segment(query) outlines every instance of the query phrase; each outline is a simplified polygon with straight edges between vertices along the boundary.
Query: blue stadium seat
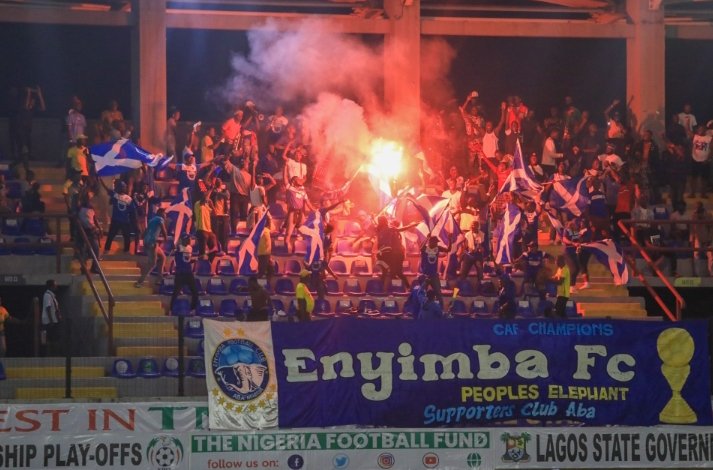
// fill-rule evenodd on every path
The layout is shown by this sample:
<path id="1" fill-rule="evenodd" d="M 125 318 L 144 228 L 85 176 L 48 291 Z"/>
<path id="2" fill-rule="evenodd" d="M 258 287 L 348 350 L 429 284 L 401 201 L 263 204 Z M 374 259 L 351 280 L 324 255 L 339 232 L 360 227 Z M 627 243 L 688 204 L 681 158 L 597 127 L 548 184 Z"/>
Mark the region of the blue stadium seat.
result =
<path id="1" fill-rule="evenodd" d="M 471 282 L 466 279 L 462 279 L 457 282 L 456 286 L 459 290 L 459 295 L 465 297 L 473 297 L 477 295 L 477 291 L 476 290 L 471 283 Z"/>
<path id="2" fill-rule="evenodd" d="M 200 279 L 196 278 L 195 280 L 195 284 L 198 295 L 202 295 L 206 294 L 206 292 L 202 285 Z M 186 295 L 190 295 L 190 290 L 188 286 L 184 286 L 182 290 L 182 293 Z"/>
<path id="3" fill-rule="evenodd" d="M 565 309 L 565 313 L 567 318 L 580 318 L 575 301 L 571 299 L 567 301 Z"/>
<path id="4" fill-rule="evenodd" d="M 329 267 L 336 275 L 344 276 L 348 274 L 346 263 L 340 259 L 331 259 L 329 263 Z"/>
<path id="5" fill-rule="evenodd" d="M 233 259 L 227 256 L 221 258 L 217 260 L 216 270 L 217 274 L 222 276 L 233 277 L 237 276 L 237 272 L 235 263 Z"/>
<path id="6" fill-rule="evenodd" d="M 519 300 L 517 305 L 516 314 L 518 317 L 527 318 L 534 318 L 537 316 L 529 300 Z"/>
<path id="7" fill-rule="evenodd" d="M 395 296 L 404 297 L 408 297 L 409 293 L 406 288 L 401 279 L 392 279 L 389 288 L 389 293 Z"/>
<path id="8" fill-rule="evenodd" d="M 20 236 L 21 232 L 20 219 L 16 218 L 6 218 L 2 220 L 2 233 L 7 236 Z"/>
<path id="9" fill-rule="evenodd" d="M 332 311 L 330 303 L 327 299 L 315 299 L 315 306 L 312 314 L 318 315 L 324 317 L 333 317 L 334 315 Z"/>
<path id="10" fill-rule="evenodd" d="M 172 295 L 174 288 L 174 278 L 170 278 L 166 277 L 168 278 L 164 278 L 159 288 L 159 294 L 164 295 L 168 296 Z"/>
<path id="11" fill-rule="evenodd" d="M 200 339 L 204 337 L 204 331 L 203 324 L 201 318 L 191 317 L 185 323 L 184 329 L 184 333 L 185 337 L 192 338 L 196 338 Z"/>
<path id="12" fill-rule="evenodd" d="M 35 237 L 43 237 L 46 233 L 44 222 L 44 220 L 40 218 L 27 218 L 23 221 L 21 230 L 24 235 Z"/>
<path id="13" fill-rule="evenodd" d="M 144 378 L 157 378 L 161 376 L 158 364 L 155 358 L 151 357 L 144 357 L 139 360 L 137 368 L 137 376 Z"/>
<path id="14" fill-rule="evenodd" d="M 284 275 L 297 276 L 301 272 L 302 268 L 302 264 L 297 260 L 293 259 L 289 259 L 285 261 L 284 270 Z"/>
<path id="15" fill-rule="evenodd" d="M 212 267 L 210 261 L 206 259 L 197 259 L 194 265 L 195 274 L 198 276 L 208 277 L 213 275 Z"/>
<path id="16" fill-rule="evenodd" d="M 465 303 L 462 300 L 456 299 L 451 301 L 448 312 L 455 316 L 464 317 L 469 317 L 470 315 L 467 308 Z"/>
<path id="17" fill-rule="evenodd" d="M 238 313 L 238 306 L 236 300 L 231 298 L 221 300 L 220 307 L 220 316 L 225 317 L 237 317 Z"/>
<path id="18" fill-rule="evenodd" d="M 478 288 L 478 293 L 483 296 L 488 297 L 492 297 L 497 296 L 497 290 L 495 286 L 491 280 L 482 280 Z"/>
<path id="19" fill-rule="evenodd" d="M 223 279 L 219 277 L 212 277 L 208 280 L 207 287 L 207 292 L 211 295 L 228 295 L 228 289 Z"/>
<path id="20" fill-rule="evenodd" d="M 330 278 L 331 279 L 329 279 L 324 280 L 326 293 L 329 295 L 337 295 L 341 296 L 342 295 L 342 291 L 340 290 L 338 281 L 335 279 Z"/>
<path id="21" fill-rule="evenodd" d="M 353 304 L 351 300 L 347 299 L 339 299 L 336 304 L 335 308 L 335 312 L 338 314 L 349 314 L 351 309 L 353 309 Z"/>
<path id="22" fill-rule="evenodd" d="M 4 237 L 0 237 L 0 255 L 7 255 L 11 254 L 11 251 L 7 244 L 7 243 Z"/>
<path id="23" fill-rule="evenodd" d="M 360 300 L 358 305 L 357 310 L 359 314 L 367 314 L 370 312 L 378 311 L 377 307 L 374 301 L 369 299 Z"/>
<path id="24" fill-rule="evenodd" d="M 208 298 L 199 299 L 198 309 L 197 310 L 197 314 L 202 317 L 214 317 L 218 315 L 218 313 L 215 309 L 214 303 L 213 303 L 212 299 Z"/>
<path id="25" fill-rule="evenodd" d="M 279 310 L 285 311 L 285 307 L 283 301 L 280 299 L 272 299 L 271 302 L 272 302 L 272 306 L 274 311 L 281 311 Z"/>
<path id="26" fill-rule="evenodd" d="M 230 284 L 229 291 L 232 294 L 238 296 L 244 296 L 248 295 L 247 284 L 247 279 L 239 277 L 232 280 Z"/>
<path id="27" fill-rule="evenodd" d="M 669 218 L 669 214 L 668 209 L 664 206 L 654 206 L 653 209 L 652 207 L 653 211 L 654 220 L 668 220 Z"/>
<path id="28" fill-rule="evenodd" d="M 373 273 L 372 272 L 367 261 L 363 259 L 355 259 L 351 265 L 350 273 L 352 276 L 356 276 L 371 277 Z"/>
<path id="29" fill-rule="evenodd" d="M 283 295 L 292 296 L 295 294 L 295 286 L 291 278 L 278 278 L 275 283 L 275 293 L 279 295 Z"/>
<path id="30" fill-rule="evenodd" d="M 40 248 L 37 248 L 36 253 L 39 255 L 56 255 L 57 252 L 54 239 L 45 236 L 38 239 L 38 243 L 42 245 Z"/>
<path id="31" fill-rule="evenodd" d="M 30 247 L 13 246 L 11 249 L 12 254 L 19 255 L 31 255 L 35 254 L 35 249 Z M 31 243 L 31 239 L 27 237 L 17 237 L 14 239 L 14 243 Z"/>
<path id="32" fill-rule="evenodd" d="M 337 241 L 336 250 L 336 254 L 346 257 L 356 257 L 359 253 L 355 251 L 352 247 L 352 240 L 341 239 Z"/>
<path id="33" fill-rule="evenodd" d="M 187 374 L 188 376 L 198 378 L 205 378 L 206 374 L 204 358 L 202 357 L 192 357 L 188 359 Z"/>
<path id="34" fill-rule="evenodd" d="M 116 358 L 113 363 L 111 372 L 111 376 L 117 378 L 136 378 L 136 373 L 133 368 L 131 360 L 127 358 Z"/>
<path id="35" fill-rule="evenodd" d="M 382 314 L 400 314 L 400 310 L 398 304 L 395 300 L 387 299 L 382 302 L 382 303 L 379 309 Z"/>
<path id="36" fill-rule="evenodd" d="M 365 293 L 361 286 L 359 280 L 351 278 L 347 278 L 344 282 L 343 289 L 344 294 L 357 297 L 365 295 Z"/>
<path id="37" fill-rule="evenodd" d="M 190 301 L 185 298 L 176 298 L 171 309 L 171 316 L 190 316 L 191 314 Z"/>
<path id="38" fill-rule="evenodd" d="M 166 377 L 177 377 L 179 374 L 179 362 L 177 357 L 172 356 L 165 359 L 162 370 L 162 375 Z"/>
<path id="39" fill-rule="evenodd" d="M 473 301 L 470 312 L 477 318 L 488 318 L 492 316 L 490 310 L 489 312 L 486 304 L 484 300 L 477 299 Z"/>
<path id="40" fill-rule="evenodd" d="M 374 296 L 384 296 L 385 294 L 382 283 L 381 279 L 369 279 L 366 284 L 366 288 L 365 290 L 367 295 Z"/>

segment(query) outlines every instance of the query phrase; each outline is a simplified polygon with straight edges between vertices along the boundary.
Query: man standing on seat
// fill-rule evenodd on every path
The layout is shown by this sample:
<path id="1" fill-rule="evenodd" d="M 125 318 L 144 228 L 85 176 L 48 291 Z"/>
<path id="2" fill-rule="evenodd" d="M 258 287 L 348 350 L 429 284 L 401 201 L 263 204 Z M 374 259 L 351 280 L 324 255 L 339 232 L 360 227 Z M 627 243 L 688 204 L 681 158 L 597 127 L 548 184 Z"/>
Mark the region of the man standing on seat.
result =
<path id="1" fill-rule="evenodd" d="M 171 310 L 177 296 L 182 292 L 184 286 L 188 286 L 191 292 L 191 310 L 195 312 L 198 302 L 198 294 L 195 279 L 193 272 L 193 266 L 191 262 L 192 254 L 192 248 L 190 244 L 190 235 L 184 233 L 181 237 L 180 242 L 175 253 L 175 268 L 176 272 L 174 282 L 174 290 L 171 297 L 170 304 Z"/>

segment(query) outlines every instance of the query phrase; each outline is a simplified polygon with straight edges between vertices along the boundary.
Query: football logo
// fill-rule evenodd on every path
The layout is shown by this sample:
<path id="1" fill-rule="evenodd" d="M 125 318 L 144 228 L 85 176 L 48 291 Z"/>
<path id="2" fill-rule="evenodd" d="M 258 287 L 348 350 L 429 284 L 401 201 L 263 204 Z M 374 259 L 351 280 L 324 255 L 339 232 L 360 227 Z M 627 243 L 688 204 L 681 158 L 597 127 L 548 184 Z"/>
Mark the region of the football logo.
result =
<path id="1" fill-rule="evenodd" d="M 176 437 L 164 435 L 159 435 L 152 439 L 147 447 L 146 455 L 147 459 L 153 466 L 157 470 L 172 470 L 176 469 L 183 459 L 184 451 L 181 441 Z"/>
<path id="2" fill-rule="evenodd" d="M 215 379 L 221 390 L 228 396 L 237 401 L 245 401 L 254 399 L 262 394 L 269 381 L 269 372 L 267 359 L 265 353 L 251 341 L 244 339 L 230 339 L 218 344 L 212 359 L 212 368 Z"/>

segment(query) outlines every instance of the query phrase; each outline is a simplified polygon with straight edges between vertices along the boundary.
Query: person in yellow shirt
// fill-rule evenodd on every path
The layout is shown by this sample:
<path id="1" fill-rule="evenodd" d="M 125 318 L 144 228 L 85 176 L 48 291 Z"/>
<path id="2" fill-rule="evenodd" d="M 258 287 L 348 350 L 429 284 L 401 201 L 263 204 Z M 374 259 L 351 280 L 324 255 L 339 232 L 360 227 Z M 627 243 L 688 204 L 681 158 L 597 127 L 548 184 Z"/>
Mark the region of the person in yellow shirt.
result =
<path id="1" fill-rule="evenodd" d="M 258 242 L 257 252 L 258 264 L 258 271 L 257 276 L 260 278 L 265 277 L 270 284 L 272 276 L 274 273 L 274 268 L 271 256 L 272 249 L 271 236 L 271 232 L 270 228 L 271 224 L 271 217 L 268 215 L 266 220 L 265 227 Z"/>
<path id="2" fill-rule="evenodd" d="M 557 296 L 555 306 L 555 314 L 557 317 L 566 318 L 565 309 L 570 296 L 571 274 L 564 255 L 557 256 L 557 269 L 552 279 L 557 285 Z"/>
<path id="3" fill-rule="evenodd" d="M 310 271 L 303 269 L 300 273 L 300 282 L 296 285 L 295 294 L 297 302 L 297 317 L 300 322 L 311 320 L 311 315 L 314 309 L 315 302 L 307 284 L 311 275 Z"/>
<path id="4" fill-rule="evenodd" d="M 199 256 L 205 259 L 212 258 L 217 254 L 217 239 L 212 230 L 211 221 L 211 215 L 213 211 L 213 204 L 210 198 L 211 190 L 201 194 L 200 199 L 194 204 L 194 215 Z"/>
<path id="5" fill-rule="evenodd" d="M 0 297 L 0 357 L 5 357 L 7 349 L 5 334 L 5 324 L 11 322 L 17 322 L 19 321 L 11 317 L 8 311 L 2 304 L 2 300 Z"/>
<path id="6" fill-rule="evenodd" d="M 89 152 L 86 146 L 88 139 L 86 135 L 80 134 L 76 139 L 76 143 L 68 150 L 67 155 L 70 170 L 73 170 L 80 174 L 85 185 L 89 176 L 88 158 Z"/>

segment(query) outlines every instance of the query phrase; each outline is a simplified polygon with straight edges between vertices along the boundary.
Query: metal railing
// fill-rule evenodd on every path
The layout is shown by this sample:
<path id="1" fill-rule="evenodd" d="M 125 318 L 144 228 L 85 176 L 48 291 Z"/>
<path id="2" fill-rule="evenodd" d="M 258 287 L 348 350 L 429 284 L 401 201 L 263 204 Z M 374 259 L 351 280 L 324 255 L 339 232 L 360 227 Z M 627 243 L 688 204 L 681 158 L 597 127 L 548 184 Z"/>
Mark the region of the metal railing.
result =
<path id="1" fill-rule="evenodd" d="M 671 320 L 676 321 L 682 319 L 682 311 L 685 307 L 685 301 L 671 281 L 660 269 L 651 257 L 651 253 L 663 254 L 690 253 L 695 258 L 696 253 L 713 251 L 713 247 L 709 246 L 704 247 L 688 246 L 671 247 L 667 246 L 642 246 L 637 239 L 636 230 L 648 228 L 655 226 L 686 226 L 686 231 L 692 234 L 692 228 L 703 225 L 713 232 L 713 220 L 655 220 L 645 221 L 628 219 L 618 221 L 618 226 L 630 241 L 632 246 L 640 255 L 647 265 L 674 297 L 675 303 L 675 312 L 671 311 L 646 280 L 643 274 L 636 271 L 635 263 L 629 260 L 633 266 L 638 278 L 657 303 Z"/>
<path id="2" fill-rule="evenodd" d="M 25 220 L 32 219 L 39 219 L 45 224 L 45 228 L 54 230 L 54 240 L 51 245 L 54 249 L 54 254 L 56 262 L 56 273 L 61 273 L 62 269 L 62 254 L 63 248 L 73 248 L 74 244 L 70 240 L 70 233 L 63 233 L 61 221 L 64 219 L 70 220 L 71 218 L 67 213 L 24 213 L 18 214 L 1 215 L 0 220 L 18 220 L 18 227 L 22 226 Z M 22 237 L 26 235 L 21 231 L 19 235 L 5 234 L 2 235 L 4 242 L 3 246 L 10 249 L 17 248 L 43 249 L 48 247 L 51 244 L 38 242 L 20 242 L 8 241 L 6 238 L 11 236 Z"/>
<path id="3" fill-rule="evenodd" d="M 81 264 L 81 270 L 85 277 L 89 285 L 107 326 L 107 348 L 110 355 L 114 355 L 113 340 L 114 312 L 115 302 L 115 298 L 100 264 L 97 253 L 94 252 L 86 232 L 77 218 L 75 216 L 76 231 L 80 236 L 84 244 L 84 249 L 77 249 L 76 252 Z M 94 267 L 96 267 L 98 275 L 107 297 L 107 306 L 96 287 L 94 280 L 86 266 L 87 261 L 91 260 Z M 86 252 L 90 256 L 85 256 Z"/>

